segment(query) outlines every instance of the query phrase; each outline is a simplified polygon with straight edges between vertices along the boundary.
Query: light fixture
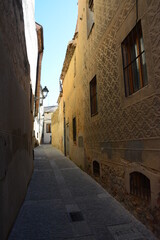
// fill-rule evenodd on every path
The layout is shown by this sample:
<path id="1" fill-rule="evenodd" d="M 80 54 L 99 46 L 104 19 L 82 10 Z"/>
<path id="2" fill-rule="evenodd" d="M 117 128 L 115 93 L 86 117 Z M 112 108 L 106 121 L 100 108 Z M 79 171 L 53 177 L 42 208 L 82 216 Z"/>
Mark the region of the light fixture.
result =
<path id="1" fill-rule="evenodd" d="M 41 98 L 45 99 L 47 96 L 49 91 L 47 87 L 46 86 L 42 89 L 43 97 Z"/>
<path id="2" fill-rule="evenodd" d="M 42 97 L 35 97 L 34 100 L 35 101 L 42 99 L 45 99 L 47 96 L 49 91 L 47 87 L 45 86 L 42 90 Z"/>

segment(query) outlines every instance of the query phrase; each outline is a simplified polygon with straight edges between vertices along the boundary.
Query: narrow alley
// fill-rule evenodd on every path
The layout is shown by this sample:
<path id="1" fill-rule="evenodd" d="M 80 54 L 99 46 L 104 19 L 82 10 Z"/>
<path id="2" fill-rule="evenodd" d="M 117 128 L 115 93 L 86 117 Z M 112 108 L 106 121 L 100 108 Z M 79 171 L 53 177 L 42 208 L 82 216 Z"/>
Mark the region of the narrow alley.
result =
<path id="1" fill-rule="evenodd" d="M 160 1 L 154 0 L 82 0 L 70 1 L 62 0 L 58 1 L 18 0 L 0 0 L 0 163 L 0 240 L 79 240 L 133 240 L 160 239 Z"/>
<path id="2" fill-rule="evenodd" d="M 138 240 L 155 239 L 151 232 L 150 232 L 128 212 L 95 181 L 61 153 L 50 145 L 42 145 L 35 149 L 34 166 L 34 170 L 28 189 L 26 197 L 9 237 L 9 240 L 47 240 L 54 239 L 58 240 L 63 239 L 96 240 L 111 240 L 115 239 L 120 240 L 129 240 L 136 239 Z"/>

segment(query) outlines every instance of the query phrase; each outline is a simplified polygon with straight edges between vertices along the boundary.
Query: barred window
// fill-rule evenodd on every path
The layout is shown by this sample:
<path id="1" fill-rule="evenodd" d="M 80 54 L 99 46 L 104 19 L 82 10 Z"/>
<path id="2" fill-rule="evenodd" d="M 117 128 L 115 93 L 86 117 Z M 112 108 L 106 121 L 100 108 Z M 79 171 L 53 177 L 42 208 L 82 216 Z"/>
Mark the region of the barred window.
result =
<path id="1" fill-rule="evenodd" d="M 91 112 L 91 116 L 93 116 L 98 113 L 97 102 L 97 85 L 96 76 L 91 80 L 90 85 L 90 98 Z"/>
<path id="2" fill-rule="evenodd" d="M 76 142 L 76 117 L 74 117 L 73 120 L 73 141 Z"/>
<path id="3" fill-rule="evenodd" d="M 132 172 L 130 175 L 130 193 L 141 198 L 141 199 L 145 199 L 145 200 L 149 201 L 151 197 L 150 180 L 144 175 L 142 173 L 136 172 Z"/>
<path id="4" fill-rule="evenodd" d="M 141 21 L 139 21 L 133 29 L 124 40 L 122 43 L 122 47 L 123 67 L 124 77 L 125 91 L 125 95 L 126 97 L 132 94 L 142 88 L 148 84 L 147 74 L 146 65 L 145 53 L 141 25 Z"/>

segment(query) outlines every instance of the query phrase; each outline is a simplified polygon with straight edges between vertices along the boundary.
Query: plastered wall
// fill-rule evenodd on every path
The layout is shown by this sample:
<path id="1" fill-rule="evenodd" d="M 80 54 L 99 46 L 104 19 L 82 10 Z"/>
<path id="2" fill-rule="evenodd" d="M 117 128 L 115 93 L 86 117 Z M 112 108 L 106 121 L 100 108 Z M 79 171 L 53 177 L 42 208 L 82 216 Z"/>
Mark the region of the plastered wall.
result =
<path id="1" fill-rule="evenodd" d="M 160 6 L 157 0 L 147 1 L 138 1 L 137 9 L 135 0 L 112 1 L 108 0 L 94 0 L 94 12 L 92 17 L 94 24 L 89 34 L 87 28 L 90 24 L 88 21 L 88 4 L 86 0 L 80 0 L 78 4 L 78 37 L 76 41 L 76 47 L 63 81 L 63 99 L 60 100 L 65 102 L 65 118 L 67 126 L 69 126 L 69 157 L 80 166 L 84 167 L 88 173 L 93 173 L 93 160 L 100 162 L 100 168 L 101 177 L 105 182 L 109 182 L 110 187 L 118 189 L 119 193 L 123 193 L 130 192 L 130 173 L 135 172 L 140 172 L 149 178 L 151 187 L 151 206 L 159 206 L 160 172 L 160 86 L 160 71 L 159 64 L 160 48 L 159 44 L 160 38 L 159 18 L 160 14 Z M 121 48 L 121 43 L 136 24 L 136 20 L 141 20 L 147 67 L 148 85 L 130 96 L 125 98 L 123 72 L 123 68 Z M 90 82 L 96 74 L 97 81 L 97 91 L 98 113 L 91 117 L 90 100 Z M 73 141 L 73 129 L 72 120 L 76 116 L 77 138 L 76 142 Z M 83 145 L 78 145 L 80 136 L 83 141 Z M 73 67 L 76 65 L 76 75 Z M 76 57 L 76 64 L 73 61 Z"/>
<path id="2" fill-rule="evenodd" d="M 0 38 L 0 51 L 1 55 L 0 62 L 0 239 L 7 239 L 8 234 L 17 215 L 20 207 L 24 199 L 33 168 L 32 143 L 32 125 L 33 119 L 31 111 L 31 106 L 32 104 L 30 90 L 30 84 L 31 80 L 30 75 L 30 64 L 27 55 L 25 34 L 24 27 L 24 18 L 22 5 L 22 1 L 18 0 L 16 1 L 2 0 L 0 3 L 0 13 L 1 17 L 0 22 L 0 27 L 1 31 Z M 36 23 L 32 22 L 33 26 Z"/>

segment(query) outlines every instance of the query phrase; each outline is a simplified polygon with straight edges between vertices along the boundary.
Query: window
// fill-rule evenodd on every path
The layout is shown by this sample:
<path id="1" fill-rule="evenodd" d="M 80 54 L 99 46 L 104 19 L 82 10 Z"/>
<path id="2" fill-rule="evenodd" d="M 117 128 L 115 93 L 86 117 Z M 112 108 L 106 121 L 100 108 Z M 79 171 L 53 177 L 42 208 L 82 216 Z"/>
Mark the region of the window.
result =
<path id="1" fill-rule="evenodd" d="M 89 9 L 92 11 L 94 11 L 94 0 L 89 0 L 89 4 L 88 2 L 89 6 Z"/>
<path id="2" fill-rule="evenodd" d="M 146 65 L 145 54 L 143 39 L 141 25 L 141 21 L 139 21 L 133 29 L 124 40 L 122 43 L 122 47 L 123 67 L 124 77 L 125 91 L 125 95 L 126 97 L 132 94 L 142 88 L 148 84 L 147 75 Z"/>
<path id="3" fill-rule="evenodd" d="M 51 133 L 51 124 L 49 123 L 47 124 L 46 125 L 46 133 Z"/>
<path id="4" fill-rule="evenodd" d="M 73 118 L 73 141 L 76 142 L 76 118 Z"/>
<path id="5" fill-rule="evenodd" d="M 87 37 L 89 38 L 90 35 L 92 31 L 94 24 L 94 0 L 88 0 L 87 15 Z"/>
<path id="6" fill-rule="evenodd" d="M 91 116 L 93 116 L 98 113 L 97 108 L 97 87 L 96 76 L 91 80 L 90 85 L 90 98 L 91 112 Z"/>
<path id="7" fill-rule="evenodd" d="M 137 172 L 132 172 L 130 175 L 130 193 L 141 198 L 141 199 L 145 199 L 145 200 L 149 201 L 151 197 L 150 182 L 150 181 L 146 176 L 141 173 Z"/>
<path id="8" fill-rule="evenodd" d="M 93 161 L 93 172 L 96 177 L 100 176 L 100 166 L 98 162 L 97 161 Z"/>

